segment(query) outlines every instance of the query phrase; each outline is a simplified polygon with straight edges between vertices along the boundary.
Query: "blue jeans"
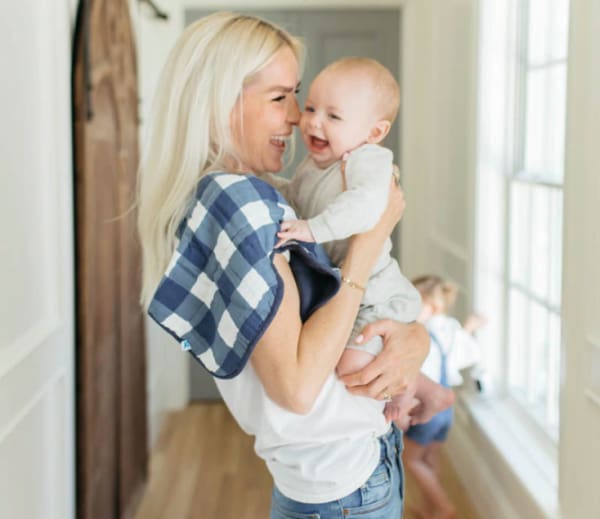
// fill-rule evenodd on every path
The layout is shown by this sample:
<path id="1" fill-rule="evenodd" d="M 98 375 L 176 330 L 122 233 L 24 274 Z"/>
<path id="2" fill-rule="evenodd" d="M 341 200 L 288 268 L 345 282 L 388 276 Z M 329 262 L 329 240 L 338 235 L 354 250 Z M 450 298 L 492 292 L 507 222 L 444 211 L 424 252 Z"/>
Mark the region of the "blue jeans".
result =
<path id="1" fill-rule="evenodd" d="M 270 519 L 400 519 L 402 515 L 404 488 L 404 481 L 401 458 L 402 444 L 401 432 L 393 425 L 391 431 L 380 438 L 381 455 L 379 464 L 365 483 L 359 488 L 350 494 L 338 500 L 325 503 L 314 504 L 302 503 L 286 498 L 275 486 L 272 495 Z"/>

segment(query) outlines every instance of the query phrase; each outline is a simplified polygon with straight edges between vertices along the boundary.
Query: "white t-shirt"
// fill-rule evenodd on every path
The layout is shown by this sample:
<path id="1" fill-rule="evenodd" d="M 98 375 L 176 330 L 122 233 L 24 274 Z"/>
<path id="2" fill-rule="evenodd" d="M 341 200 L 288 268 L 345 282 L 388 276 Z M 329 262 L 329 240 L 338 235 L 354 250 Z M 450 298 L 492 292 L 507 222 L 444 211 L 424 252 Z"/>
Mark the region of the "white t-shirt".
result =
<path id="1" fill-rule="evenodd" d="M 439 314 L 430 318 L 425 324 L 427 330 L 437 338 L 446 356 L 447 376 L 449 385 L 453 386 L 460 385 L 463 380 L 459 370 L 477 363 L 480 359 L 480 349 L 478 344 L 472 336 L 464 330 L 459 322 L 455 319 L 446 315 Z M 428 355 L 422 366 L 421 371 L 434 381 L 440 382 L 441 358 L 439 350 L 433 343 Z"/>
<path id="2" fill-rule="evenodd" d="M 384 403 L 377 400 L 351 395 L 333 373 L 328 378 L 311 411 L 305 415 L 294 414 L 280 407 L 267 396 L 250 362 L 234 379 L 215 379 L 225 402 L 234 417 L 245 432 L 256 437 L 255 449 L 259 457 L 265 460 L 278 489 L 289 498 L 306 503 L 322 503 L 342 498 L 360 487 L 369 477 L 379 462 L 380 452 L 378 437 L 386 433 L 390 426 L 385 420 L 382 412 Z"/>

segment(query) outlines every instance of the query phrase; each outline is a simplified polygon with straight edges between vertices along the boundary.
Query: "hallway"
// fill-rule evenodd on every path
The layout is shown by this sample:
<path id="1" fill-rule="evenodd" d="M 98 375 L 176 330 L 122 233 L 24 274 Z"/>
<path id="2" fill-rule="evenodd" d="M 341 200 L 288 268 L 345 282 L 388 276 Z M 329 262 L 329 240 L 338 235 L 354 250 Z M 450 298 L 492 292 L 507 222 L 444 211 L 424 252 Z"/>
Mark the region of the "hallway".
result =
<path id="1" fill-rule="evenodd" d="M 193 518 L 198 519 L 263 519 L 268 517 L 271 483 L 271 479 L 263 463 L 254 454 L 251 437 L 243 434 L 222 403 L 195 403 L 169 417 L 151 459 L 150 476 L 146 492 L 135 519 Z M 455 477 L 449 464 L 444 459 L 443 472 L 444 482 L 458 508 L 458 519 L 478 519 L 466 497 L 462 487 Z M 407 484 L 407 495 L 413 496 L 416 489 L 409 477 Z M 407 511 L 404 519 L 418 519 Z M 407 510 L 414 501 L 409 498 L 407 504 Z"/>

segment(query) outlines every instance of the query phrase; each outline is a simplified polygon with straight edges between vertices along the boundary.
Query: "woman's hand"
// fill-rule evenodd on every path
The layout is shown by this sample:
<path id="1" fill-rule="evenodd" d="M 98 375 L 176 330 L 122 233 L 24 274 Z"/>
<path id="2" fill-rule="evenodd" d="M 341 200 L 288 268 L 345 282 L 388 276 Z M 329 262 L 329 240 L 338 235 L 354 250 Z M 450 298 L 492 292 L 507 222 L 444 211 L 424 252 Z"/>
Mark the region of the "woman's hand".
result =
<path id="1" fill-rule="evenodd" d="M 409 387 L 414 385 L 419 374 L 421 366 L 429 352 L 430 340 L 428 333 L 422 325 L 418 323 L 405 324 L 390 320 L 383 320 L 367 325 L 362 332 L 362 342 L 366 342 L 375 335 L 381 335 L 384 345 L 383 350 L 376 356 L 374 360 L 359 372 L 341 377 L 341 380 L 351 393 L 378 399 L 387 399 L 403 392 Z"/>

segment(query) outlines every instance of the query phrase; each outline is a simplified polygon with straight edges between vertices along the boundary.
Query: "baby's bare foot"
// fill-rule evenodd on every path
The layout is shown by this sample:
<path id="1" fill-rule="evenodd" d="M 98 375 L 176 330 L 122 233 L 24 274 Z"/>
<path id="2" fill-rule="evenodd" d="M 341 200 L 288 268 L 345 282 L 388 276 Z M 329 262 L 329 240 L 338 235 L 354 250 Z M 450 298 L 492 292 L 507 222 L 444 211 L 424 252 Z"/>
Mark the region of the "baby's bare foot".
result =
<path id="1" fill-rule="evenodd" d="M 455 400 L 455 395 L 453 391 L 440 385 L 433 392 L 428 395 L 428 398 L 420 402 L 411 412 L 411 424 L 414 425 L 428 422 L 434 416 L 439 413 L 452 406 Z"/>

